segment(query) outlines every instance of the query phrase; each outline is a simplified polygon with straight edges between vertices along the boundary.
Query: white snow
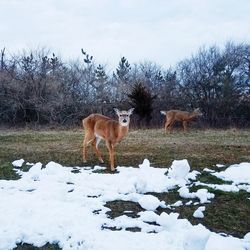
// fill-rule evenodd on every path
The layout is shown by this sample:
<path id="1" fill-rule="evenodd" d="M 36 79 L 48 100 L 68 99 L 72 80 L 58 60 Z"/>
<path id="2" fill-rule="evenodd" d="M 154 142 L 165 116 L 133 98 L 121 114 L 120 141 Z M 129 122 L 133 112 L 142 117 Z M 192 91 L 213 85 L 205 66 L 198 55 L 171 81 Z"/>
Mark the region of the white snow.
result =
<path id="1" fill-rule="evenodd" d="M 21 168 L 24 162 L 25 162 L 24 159 L 18 159 L 20 160 L 16 160 L 12 162 L 12 164 L 14 167 L 18 167 L 19 168 L 20 166 Z"/>
<path id="2" fill-rule="evenodd" d="M 189 232 L 185 235 L 183 246 L 184 246 L 184 250 L 205 250 L 207 243 L 208 240 L 211 234 L 206 228 L 199 224 L 195 227 L 191 228 Z M 211 248 L 210 250 L 212 250 Z"/>
<path id="3" fill-rule="evenodd" d="M 220 190 L 226 192 L 237 192 L 241 189 L 248 189 L 248 186 L 245 185 L 237 186 L 233 184 L 232 185 L 228 184 L 209 184 L 200 182 L 196 182 L 195 185 L 199 185 L 206 186 L 212 188 L 216 190 Z"/>
<path id="4" fill-rule="evenodd" d="M 207 242 L 205 250 L 237 250 L 246 250 L 250 249 L 250 244 L 249 244 L 245 241 L 244 240 L 242 241 L 239 239 L 232 237 L 225 237 L 218 234 L 212 233 L 209 238 Z"/>
<path id="5" fill-rule="evenodd" d="M 216 164 L 216 167 L 221 168 L 226 166 L 222 164 Z"/>
<path id="6" fill-rule="evenodd" d="M 192 180 L 196 180 L 197 176 L 197 175 L 202 174 L 198 171 L 194 170 L 193 171 L 188 173 L 185 178 L 185 179 Z"/>
<path id="7" fill-rule="evenodd" d="M 167 214 L 166 212 L 162 212 L 160 216 L 157 218 L 156 223 L 164 227 L 165 229 L 170 230 L 172 228 L 185 227 L 189 225 L 189 222 L 185 219 L 178 219 L 179 214 L 177 213 L 173 213 Z"/>
<path id="8" fill-rule="evenodd" d="M 200 201 L 200 203 L 203 203 L 201 204 L 209 202 L 209 199 L 211 199 L 215 197 L 216 196 L 212 193 L 209 193 L 207 189 L 200 189 L 198 190 L 197 190 L 195 194 L 196 196 Z"/>
<path id="9" fill-rule="evenodd" d="M 203 171 L 210 173 L 212 173 L 216 171 L 208 168 L 204 168 Z"/>
<path id="10" fill-rule="evenodd" d="M 143 212 L 139 212 L 138 215 L 140 215 L 140 219 L 145 222 L 155 222 L 159 216 L 159 214 L 158 216 L 155 212 L 151 211 L 141 211 Z"/>
<path id="11" fill-rule="evenodd" d="M 236 186 L 238 187 L 236 188 L 243 190 L 244 190 L 250 193 L 250 184 L 246 185 L 248 184 L 241 184 Z"/>
<path id="12" fill-rule="evenodd" d="M 187 219 L 178 219 L 179 213 L 159 213 L 158 206 L 165 207 L 164 203 L 154 196 L 146 193 L 151 192 L 166 192 L 180 185 L 179 193 L 187 198 L 198 198 L 202 204 L 214 197 L 205 188 L 193 193 L 185 186 L 189 182 L 186 178 L 189 173 L 187 162 L 174 162 L 171 175 L 166 175 L 167 169 L 150 168 L 150 163 L 147 159 L 138 168 L 126 167 L 119 167 L 117 174 L 99 174 L 92 171 L 100 169 L 97 165 L 94 169 L 89 167 L 81 168 L 64 167 L 57 163 L 51 162 L 44 166 L 40 163 L 34 164 L 27 173 L 18 170 L 21 175 L 20 180 L 0 180 L 0 250 L 13 249 L 18 243 L 25 242 L 39 247 L 48 243 L 57 243 L 63 249 L 122 250 L 132 249 L 149 250 L 155 249 L 160 250 L 170 249 L 185 250 L 203 249 L 207 250 L 224 249 L 232 249 L 237 250 L 250 248 L 249 235 L 242 239 L 221 236 L 211 232 L 202 225 L 193 226 Z M 107 201 L 122 200 L 138 202 L 147 210 L 140 213 L 136 219 L 122 214 L 114 219 L 108 218 L 106 212 L 110 210 L 105 205 Z M 130 227 L 138 227 L 141 231 L 136 233 L 124 230 Z M 120 231 L 111 231 L 109 227 L 123 229 Z M 74 169 L 79 169 L 79 173 L 72 173 Z M 215 243 L 218 242 L 219 249 Z M 181 167 L 176 167 L 179 163 Z M 176 204 L 181 204 L 177 200 Z"/>
<path id="13" fill-rule="evenodd" d="M 157 209 L 161 204 L 161 203 L 158 198 L 152 195 L 145 195 L 139 199 L 138 202 L 142 208 L 143 208 L 147 210 L 151 210 L 153 211 Z"/>
<path id="14" fill-rule="evenodd" d="M 203 213 L 205 210 L 205 206 L 201 206 L 197 208 L 193 214 L 193 217 L 198 218 L 204 218 L 204 214 Z"/>
<path id="15" fill-rule="evenodd" d="M 184 186 L 185 187 L 182 187 L 178 190 L 179 194 L 182 198 L 192 198 L 190 199 L 198 198 L 200 201 L 200 203 L 206 203 L 211 202 L 208 200 L 214 198 L 214 194 L 210 193 L 209 193 L 207 189 L 200 189 L 195 192 L 190 193 L 188 187 Z"/>
<path id="16" fill-rule="evenodd" d="M 217 177 L 223 179 L 223 180 L 232 181 L 236 184 L 245 183 L 250 184 L 250 163 L 244 162 L 243 163 L 237 164 L 232 165 L 225 170 L 217 173 L 212 173 Z"/>
<path id="17" fill-rule="evenodd" d="M 250 241 L 250 232 L 248 233 L 244 236 L 244 239 Z"/>
<path id="18" fill-rule="evenodd" d="M 184 205 L 183 204 L 183 202 L 182 201 L 178 201 L 176 202 L 170 206 L 177 207 Z"/>
<path id="19" fill-rule="evenodd" d="M 190 167 L 188 162 L 185 158 L 184 160 L 174 160 L 169 170 L 168 175 L 171 177 L 178 179 L 185 179 L 185 178 L 190 171 Z"/>

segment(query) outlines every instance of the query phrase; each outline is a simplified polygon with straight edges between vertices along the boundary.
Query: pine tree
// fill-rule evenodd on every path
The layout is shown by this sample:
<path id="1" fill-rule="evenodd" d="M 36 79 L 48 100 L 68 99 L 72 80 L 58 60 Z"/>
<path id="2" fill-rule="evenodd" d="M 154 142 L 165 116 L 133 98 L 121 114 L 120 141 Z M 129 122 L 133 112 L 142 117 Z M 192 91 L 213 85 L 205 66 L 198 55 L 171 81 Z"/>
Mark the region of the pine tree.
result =
<path id="1" fill-rule="evenodd" d="M 108 102 L 107 83 L 108 77 L 103 66 L 99 64 L 97 68 L 95 70 L 95 81 L 94 83 L 96 95 L 96 103 L 98 108 L 98 112 L 104 113 L 104 104 Z"/>
<path id="2" fill-rule="evenodd" d="M 125 57 L 122 57 L 119 63 L 119 65 L 117 69 L 116 70 L 116 74 L 119 80 L 124 83 L 128 81 L 129 79 L 128 74 L 131 69 L 131 67 L 128 61 Z"/>
<path id="3" fill-rule="evenodd" d="M 135 109 L 135 113 L 140 117 L 140 121 L 141 121 L 145 120 L 147 125 L 149 125 L 151 118 L 152 120 L 152 114 L 151 116 L 153 109 L 153 102 L 156 97 L 156 95 L 152 95 L 150 91 L 140 82 L 136 82 L 138 83 L 135 83 L 130 94 L 128 94 L 128 96 L 130 99 L 130 103 Z"/>
<path id="4" fill-rule="evenodd" d="M 115 85 L 114 85 L 116 89 L 116 98 L 118 102 L 122 102 L 125 101 L 125 98 L 129 90 L 130 84 L 129 86 L 130 80 L 130 73 L 131 67 L 128 61 L 125 57 L 122 57 L 116 70 L 116 73 L 113 74 L 113 76 L 115 80 Z"/>

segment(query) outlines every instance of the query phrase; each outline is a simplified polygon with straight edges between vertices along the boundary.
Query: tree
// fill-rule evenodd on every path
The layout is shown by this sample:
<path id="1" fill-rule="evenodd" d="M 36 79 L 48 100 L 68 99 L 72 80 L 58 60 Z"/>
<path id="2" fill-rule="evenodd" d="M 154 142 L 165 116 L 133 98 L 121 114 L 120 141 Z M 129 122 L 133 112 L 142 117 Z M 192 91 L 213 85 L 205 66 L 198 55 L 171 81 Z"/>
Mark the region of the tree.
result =
<path id="1" fill-rule="evenodd" d="M 129 78 L 129 75 L 128 75 L 131 69 L 131 67 L 128 61 L 125 57 L 122 57 L 119 63 L 119 65 L 117 69 L 116 70 L 116 75 L 118 76 L 119 80 L 123 82 L 124 83 L 128 82 Z"/>
<path id="2" fill-rule="evenodd" d="M 140 82 L 136 82 L 138 83 L 135 83 L 130 94 L 128 94 L 128 96 L 130 99 L 130 103 L 135 109 L 135 114 L 139 115 L 140 121 L 139 123 L 141 126 L 144 119 L 146 122 L 147 127 L 148 126 L 152 118 L 153 105 L 153 101 L 156 97 L 156 95 L 152 95 L 150 91 Z"/>
<path id="3" fill-rule="evenodd" d="M 217 48 L 219 47 L 213 46 L 207 49 L 205 48 L 200 49 L 198 53 L 192 57 L 181 62 L 178 67 L 178 72 L 181 84 L 181 90 L 184 95 L 187 102 L 192 108 L 196 107 L 200 107 L 205 114 L 205 117 L 211 126 L 222 126 L 234 124 L 241 116 L 239 107 L 241 100 L 245 100 L 247 85 L 245 81 L 247 78 L 245 74 L 242 74 L 242 66 L 246 49 L 244 45 L 240 44 L 237 45 L 230 42 L 226 44 L 224 51 Z"/>
<path id="4" fill-rule="evenodd" d="M 104 113 L 104 106 L 105 106 L 108 101 L 109 103 L 108 89 L 109 89 L 107 85 L 108 84 L 107 79 L 108 81 L 108 76 L 107 76 L 103 66 L 99 64 L 97 68 L 95 70 L 95 80 L 94 84 L 96 92 L 96 99 L 97 111 L 101 113 Z"/>
<path id="5" fill-rule="evenodd" d="M 116 73 L 113 73 L 113 76 L 115 80 L 115 82 L 114 86 L 116 90 L 116 100 L 119 102 L 124 102 L 129 90 L 130 86 L 130 73 L 131 67 L 128 61 L 125 57 L 122 57 L 116 70 Z"/>

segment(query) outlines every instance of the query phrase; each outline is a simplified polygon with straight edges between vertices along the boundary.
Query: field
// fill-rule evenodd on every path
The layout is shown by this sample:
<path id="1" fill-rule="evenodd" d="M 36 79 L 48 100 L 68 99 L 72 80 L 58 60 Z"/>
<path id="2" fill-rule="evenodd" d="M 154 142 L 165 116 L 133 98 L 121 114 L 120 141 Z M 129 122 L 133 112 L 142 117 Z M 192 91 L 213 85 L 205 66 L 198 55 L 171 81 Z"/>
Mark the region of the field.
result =
<path id="1" fill-rule="evenodd" d="M 161 168 L 166 168 L 170 166 L 173 160 L 183 159 L 187 159 L 192 170 L 202 171 L 205 167 L 218 170 L 215 164 L 221 164 L 228 166 L 235 163 L 250 162 L 250 132 L 246 130 L 231 129 L 227 130 L 192 130 L 186 134 L 179 131 L 175 131 L 171 134 L 166 134 L 163 129 L 151 129 L 149 130 L 131 130 L 124 140 L 116 146 L 116 161 L 119 166 L 133 166 L 137 167 L 146 158 L 150 160 L 151 166 Z M 89 153 L 89 160 L 88 164 L 83 164 L 81 155 L 83 134 L 82 129 L 76 129 L 72 130 L 51 130 L 43 131 L 21 130 L 0 130 L 0 179 L 18 179 L 19 177 L 13 170 L 11 161 L 22 158 L 30 162 L 41 162 L 45 164 L 50 161 L 54 161 L 66 166 L 93 166 L 99 163 L 90 148 Z M 220 191 L 208 187 L 208 191 L 217 195 L 207 207 L 205 218 L 201 220 L 193 217 L 192 215 L 194 208 L 190 206 L 180 206 L 174 210 L 180 214 L 181 218 L 186 218 L 193 224 L 201 223 L 214 232 L 221 232 L 238 237 L 243 237 L 249 230 L 250 221 L 249 217 L 250 211 L 250 206 L 249 193 L 242 190 L 236 193 Z M 130 210 L 134 211 L 133 217 L 141 209 L 139 205 L 132 202 L 118 201 L 114 201 L 107 204 L 107 207 L 112 208 L 108 215 L 112 218 L 119 216 L 125 211 Z M 171 203 L 180 200 L 176 189 L 166 193 L 154 193 L 159 199 Z M 201 182 L 217 184 L 225 183 L 224 181 L 203 171 L 198 177 Z M 104 155 L 105 163 L 103 166 L 108 167 L 107 161 L 108 157 L 104 143 L 101 143 L 100 148 Z M 56 249 L 57 246 L 47 244 L 49 245 L 41 249 Z M 29 249 L 29 246 L 21 246 L 16 249 Z M 136 231 L 136 228 L 132 228 L 131 231 Z M 193 187 L 194 192 L 198 187 Z M 102 170 L 100 173 L 107 172 Z"/>

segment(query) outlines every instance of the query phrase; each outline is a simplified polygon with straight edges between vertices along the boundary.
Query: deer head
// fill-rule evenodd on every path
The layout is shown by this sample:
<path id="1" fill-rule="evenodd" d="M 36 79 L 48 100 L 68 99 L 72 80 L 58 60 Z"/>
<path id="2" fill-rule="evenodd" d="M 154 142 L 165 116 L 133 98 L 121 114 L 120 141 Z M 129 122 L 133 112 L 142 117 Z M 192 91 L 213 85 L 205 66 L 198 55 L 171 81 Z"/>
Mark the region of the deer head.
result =
<path id="1" fill-rule="evenodd" d="M 128 126 L 130 122 L 130 116 L 133 112 L 134 108 L 132 108 L 127 111 L 121 111 L 116 108 L 114 108 L 115 113 L 116 113 L 119 118 L 119 124 L 122 126 Z"/>
<path id="2" fill-rule="evenodd" d="M 194 108 L 193 114 L 194 112 L 197 117 L 199 116 L 203 116 L 203 113 L 199 110 L 201 109 L 197 108 L 195 110 Z"/>

